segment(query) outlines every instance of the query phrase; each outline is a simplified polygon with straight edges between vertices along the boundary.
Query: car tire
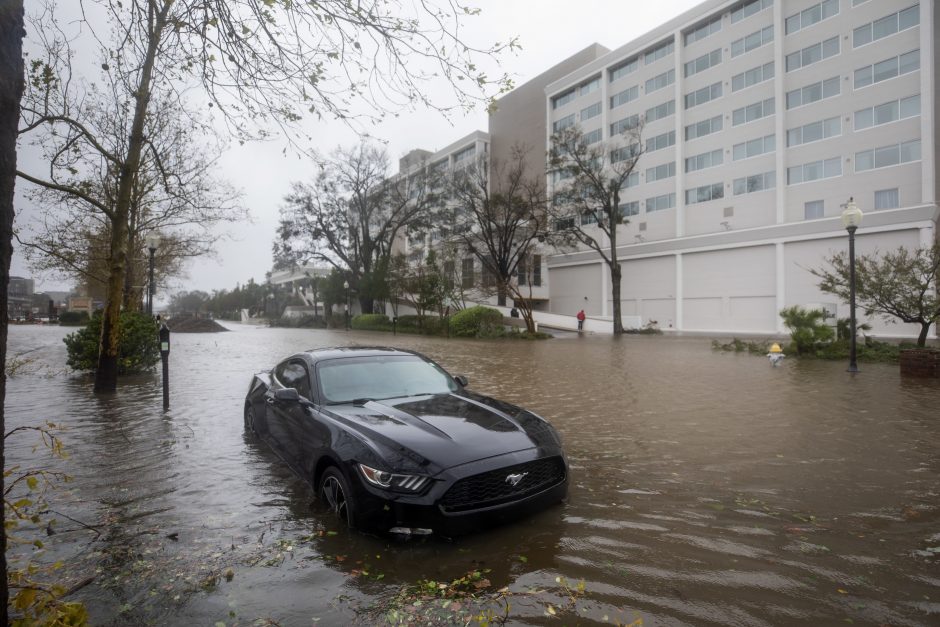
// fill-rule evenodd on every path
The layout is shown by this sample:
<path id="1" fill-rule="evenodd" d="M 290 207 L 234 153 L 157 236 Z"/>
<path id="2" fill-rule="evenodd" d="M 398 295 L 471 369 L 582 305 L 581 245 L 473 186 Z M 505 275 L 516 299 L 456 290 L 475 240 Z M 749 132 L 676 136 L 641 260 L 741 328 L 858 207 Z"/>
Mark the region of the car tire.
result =
<path id="1" fill-rule="evenodd" d="M 244 428 L 246 433 L 253 436 L 257 434 L 254 423 L 254 411 L 252 407 L 249 403 L 246 403 L 244 413 Z"/>
<path id="2" fill-rule="evenodd" d="M 322 474 L 317 492 L 318 498 L 338 517 L 349 527 L 356 527 L 357 510 L 352 492 L 346 479 L 342 472 L 334 466 L 330 466 Z"/>

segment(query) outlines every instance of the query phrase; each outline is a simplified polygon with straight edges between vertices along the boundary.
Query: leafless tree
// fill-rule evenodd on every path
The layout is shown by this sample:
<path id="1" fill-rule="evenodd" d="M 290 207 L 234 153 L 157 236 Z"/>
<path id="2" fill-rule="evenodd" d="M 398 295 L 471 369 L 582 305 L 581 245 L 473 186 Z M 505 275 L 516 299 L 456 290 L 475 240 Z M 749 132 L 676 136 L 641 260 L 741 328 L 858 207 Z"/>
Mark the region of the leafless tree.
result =
<path id="1" fill-rule="evenodd" d="M 426 170 L 420 169 L 412 175 L 390 176 L 388 156 L 383 149 L 366 144 L 349 149 L 337 148 L 329 158 L 320 162 L 318 176 L 313 183 L 294 183 L 283 207 L 278 240 L 275 244 L 275 257 L 283 266 L 292 263 L 327 263 L 343 273 L 358 296 L 363 313 L 372 313 L 375 300 L 384 298 L 383 288 L 395 240 L 407 230 L 425 228 L 429 218 L 428 210 L 435 202 Z"/>
<path id="2" fill-rule="evenodd" d="M 563 244 L 585 246 L 597 252 L 610 271 L 613 307 L 613 331 L 615 335 L 623 332 L 621 294 L 622 271 L 618 257 L 618 226 L 627 223 L 621 203 L 626 190 L 638 174 L 633 171 L 644 151 L 641 119 L 636 116 L 628 122 L 620 135 L 606 142 L 588 143 L 579 126 L 567 127 L 552 135 L 548 163 L 554 189 L 552 200 L 547 206 L 555 238 Z"/>
<path id="3" fill-rule="evenodd" d="M 482 290 L 495 289 L 499 306 L 505 306 L 509 294 L 521 312 L 530 332 L 534 331 L 531 303 L 531 291 L 519 282 L 520 270 L 531 264 L 540 239 L 545 237 L 547 220 L 543 182 L 538 178 L 526 177 L 529 150 L 521 146 L 514 146 L 509 161 L 487 160 L 485 156 L 469 167 L 453 174 L 449 191 L 449 208 L 453 218 L 452 241 L 481 264 L 483 275 L 488 279 L 479 281 L 477 288 Z"/>
<path id="4" fill-rule="evenodd" d="M 82 116 L 83 97 L 95 89 L 92 77 L 63 80 L 61 71 L 68 64 L 70 52 L 49 6 L 33 23 L 45 53 L 31 68 L 31 90 L 48 95 L 28 100 L 22 134 L 57 140 L 61 151 L 95 152 L 117 175 L 116 195 L 110 218 L 108 298 L 103 317 L 100 355 L 95 382 L 96 391 L 116 390 L 120 309 L 127 265 L 130 215 L 134 186 L 147 145 L 147 128 L 155 87 L 172 89 L 182 101 L 185 92 L 197 85 L 208 105 L 219 111 L 230 132 L 240 140 L 269 136 L 272 129 L 297 129 L 297 122 L 307 115 L 347 120 L 380 120 L 385 114 L 419 103 L 445 110 L 449 107 L 429 102 L 424 86 L 436 74 L 455 86 L 457 108 L 483 100 L 486 92 L 510 87 L 506 78 L 489 79 L 477 65 L 480 55 L 492 55 L 516 45 L 514 41 L 479 50 L 464 42 L 460 29 L 462 18 L 475 12 L 452 0 L 441 8 L 422 2 L 405 7 L 390 0 L 375 0 L 367 5 L 336 0 L 320 2 L 275 2 L 271 0 L 79 0 L 83 27 L 99 50 L 102 84 L 121 88 L 130 123 L 117 153 Z M 59 185 L 47 177 L 31 176 L 32 183 L 73 194 L 94 205 L 93 199 L 83 189 Z M 298 132 L 290 136 L 298 142 L 309 138 Z"/>

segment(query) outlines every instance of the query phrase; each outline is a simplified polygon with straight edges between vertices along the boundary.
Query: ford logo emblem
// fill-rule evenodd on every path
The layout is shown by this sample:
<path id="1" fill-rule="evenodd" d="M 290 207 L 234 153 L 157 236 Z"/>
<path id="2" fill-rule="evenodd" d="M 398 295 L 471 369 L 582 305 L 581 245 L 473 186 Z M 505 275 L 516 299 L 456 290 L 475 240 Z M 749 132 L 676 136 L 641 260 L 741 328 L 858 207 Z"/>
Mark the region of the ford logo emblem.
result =
<path id="1" fill-rule="evenodd" d="M 506 476 L 505 481 L 514 487 L 517 486 L 528 473 L 524 472 L 525 473 L 511 474 Z"/>

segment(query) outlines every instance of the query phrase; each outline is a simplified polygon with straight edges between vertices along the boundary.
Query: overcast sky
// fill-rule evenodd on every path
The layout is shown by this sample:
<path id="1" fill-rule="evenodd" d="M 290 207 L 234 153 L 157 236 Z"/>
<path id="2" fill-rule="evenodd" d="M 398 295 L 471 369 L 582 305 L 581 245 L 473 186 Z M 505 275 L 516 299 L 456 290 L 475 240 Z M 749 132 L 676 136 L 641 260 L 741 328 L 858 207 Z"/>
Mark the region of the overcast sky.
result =
<path id="1" fill-rule="evenodd" d="M 649 4 L 635 0 L 585 0 L 571 1 L 549 0 L 478 0 L 475 4 L 483 10 L 480 16 L 466 19 L 467 36 L 476 42 L 504 41 L 514 36 L 518 37 L 522 48 L 518 53 L 501 57 L 501 68 L 519 85 L 594 42 L 615 49 L 698 4 L 700 0 L 658 0 Z M 221 161 L 219 174 L 244 191 L 244 202 L 251 214 L 251 222 L 226 227 L 227 237 L 219 240 L 216 257 L 195 261 L 188 266 L 188 276 L 178 280 L 170 291 L 229 289 L 252 278 L 261 283 L 272 262 L 271 251 L 281 201 L 292 181 L 309 180 L 312 172 L 309 162 L 291 153 L 282 154 L 285 143 L 279 141 L 231 148 Z M 478 110 L 465 117 L 448 121 L 438 113 L 423 111 L 402 115 L 369 132 L 387 142 L 387 150 L 393 162 L 413 148 L 435 151 L 475 130 L 487 130 L 486 111 Z M 310 123 L 317 151 L 327 153 L 338 145 L 353 145 L 357 140 L 355 134 L 341 122 Z M 69 285 L 53 278 L 32 274 L 19 251 L 14 250 L 12 275 L 35 277 L 37 290 L 68 289 Z M 37 218 L 18 193 L 17 226 Z M 445 84 L 432 87 L 447 101 Z M 28 162 L 28 155 L 21 155 L 21 163 Z M 25 185 L 19 180 L 18 191 Z"/>

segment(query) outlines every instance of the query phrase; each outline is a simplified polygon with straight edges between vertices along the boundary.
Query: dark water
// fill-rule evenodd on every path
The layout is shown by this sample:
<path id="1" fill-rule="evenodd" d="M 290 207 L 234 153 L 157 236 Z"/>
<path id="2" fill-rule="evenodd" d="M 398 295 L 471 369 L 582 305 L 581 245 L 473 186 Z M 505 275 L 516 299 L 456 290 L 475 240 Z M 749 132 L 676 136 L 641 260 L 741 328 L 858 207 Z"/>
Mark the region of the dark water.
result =
<path id="1" fill-rule="evenodd" d="M 772 369 L 764 358 L 713 352 L 705 338 L 569 337 L 541 342 L 490 342 L 235 326 L 230 334 L 174 335 L 171 359 L 172 411 L 161 413 L 159 376 L 126 379 L 115 398 L 94 397 L 89 380 L 63 373 L 65 329 L 13 326 L 8 352 L 34 359 L 8 380 L 7 427 L 51 420 L 67 427 L 61 435 L 71 458 L 57 465 L 75 479 L 48 495 L 58 523 L 43 559 L 65 558 L 72 581 L 93 579 L 72 596 L 88 604 L 94 624 L 248 625 L 269 620 L 281 625 L 376 623 L 401 586 L 423 580 L 448 581 L 474 569 L 485 569 L 492 590 L 509 587 L 509 624 L 760 625 L 940 625 L 940 384 L 899 378 L 897 366 L 865 365 L 855 378 L 839 363 L 788 360 Z M 312 492 L 263 447 L 242 435 L 242 404 L 250 376 L 297 349 L 352 344 L 393 344 L 427 353 L 455 374 L 466 374 L 473 389 L 520 404 L 550 419 L 562 434 L 573 467 L 569 502 L 520 523 L 456 541 L 397 542 L 347 531 L 313 504 Z M 9 464 L 48 459 L 29 434 L 8 442 Z"/>

